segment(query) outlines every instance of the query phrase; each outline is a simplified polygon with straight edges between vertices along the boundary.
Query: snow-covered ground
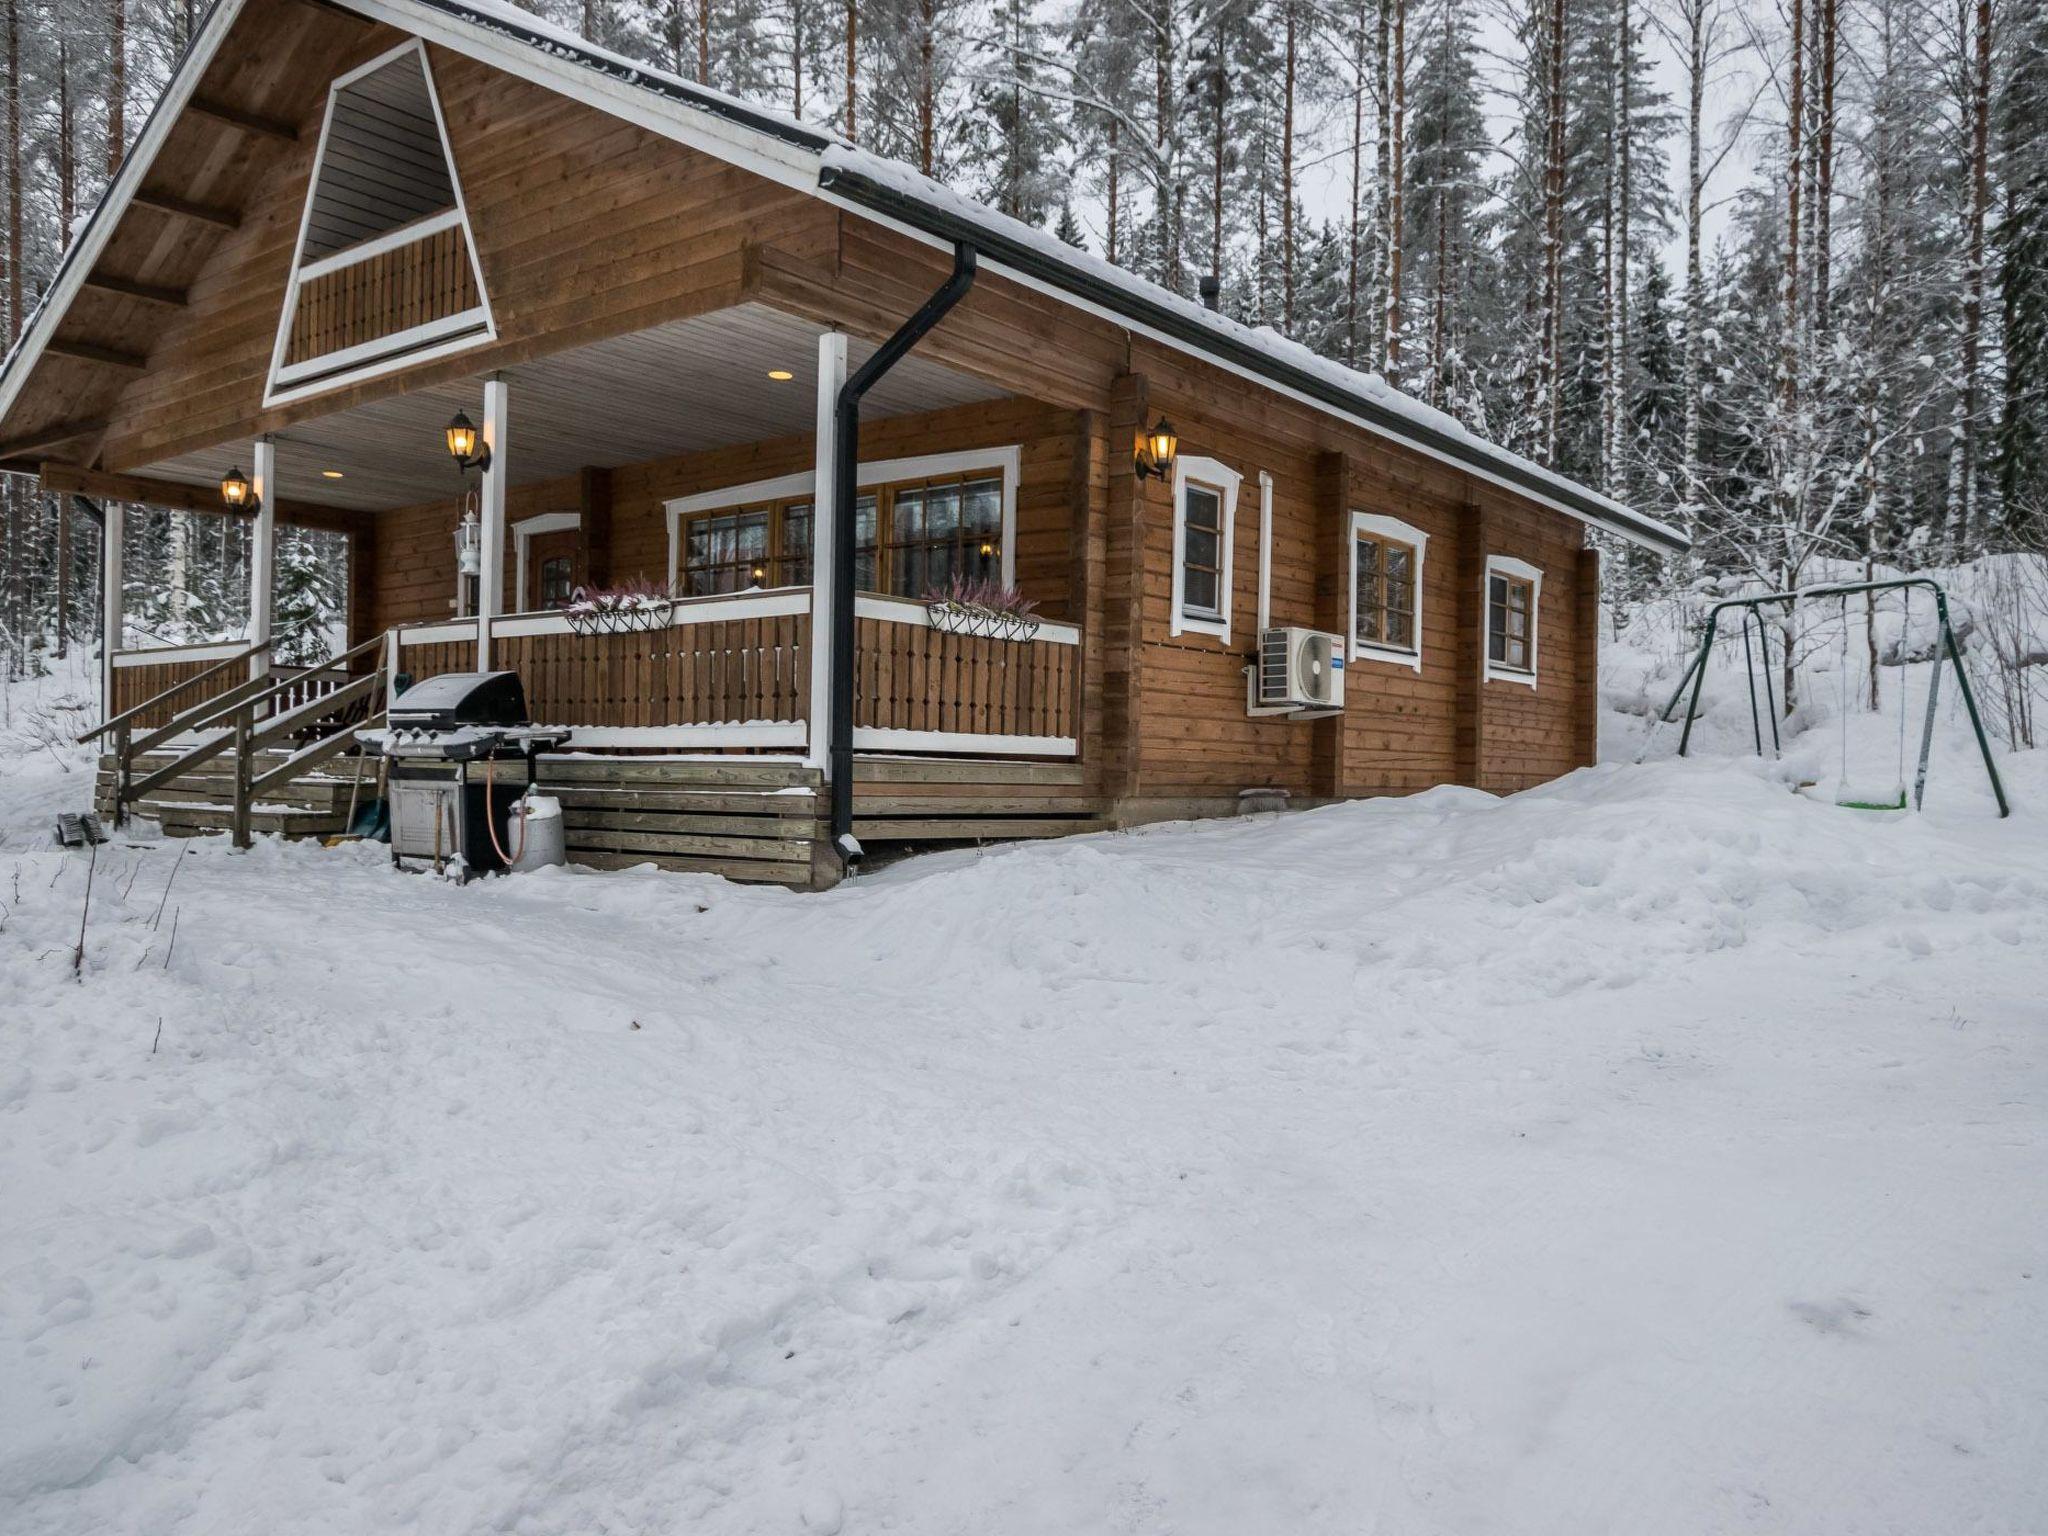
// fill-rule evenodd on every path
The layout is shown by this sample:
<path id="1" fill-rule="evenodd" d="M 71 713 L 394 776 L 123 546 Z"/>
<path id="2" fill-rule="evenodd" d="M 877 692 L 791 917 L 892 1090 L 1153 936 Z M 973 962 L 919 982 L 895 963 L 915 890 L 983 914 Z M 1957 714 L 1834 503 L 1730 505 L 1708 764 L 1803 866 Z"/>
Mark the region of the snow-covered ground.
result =
<path id="1" fill-rule="evenodd" d="M 1783 768 L 1718 756 L 1677 763 L 1617 714 L 1605 766 L 1506 801 L 1466 792 L 915 860 L 816 898 L 673 875 L 555 872 L 461 889 L 390 872 L 379 850 L 117 840 L 97 857 L 81 977 L 72 972 L 88 860 L 47 847 L 49 812 L 84 801 L 82 761 L 17 733 L 0 770 L 0 1529 L 8 1533 L 1040 1533 L 2029 1533 L 2048 1523 L 2048 761 L 2004 758 L 2017 813 L 1996 821 L 1960 738 L 1945 728 L 1925 816 L 1860 814 L 1789 792 L 1833 739 L 1810 731 Z M 1855 745 L 1888 755 L 1890 726 L 1859 721 Z"/>

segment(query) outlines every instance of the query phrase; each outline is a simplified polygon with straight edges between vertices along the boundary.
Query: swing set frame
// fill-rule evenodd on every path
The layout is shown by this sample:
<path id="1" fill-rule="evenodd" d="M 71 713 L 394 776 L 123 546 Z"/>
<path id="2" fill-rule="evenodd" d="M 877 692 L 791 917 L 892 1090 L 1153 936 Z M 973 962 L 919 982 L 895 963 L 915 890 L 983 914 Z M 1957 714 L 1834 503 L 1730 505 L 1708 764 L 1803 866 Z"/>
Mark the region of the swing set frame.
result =
<path id="1" fill-rule="evenodd" d="M 1686 757 L 1703 687 L 1707 662 L 1724 612 L 1740 611 L 1753 731 L 1758 756 L 1764 755 L 1762 719 L 1769 718 L 1773 756 L 1781 752 L 1775 696 L 1772 688 L 1769 634 L 1762 610 L 1771 605 L 1783 605 L 1789 610 L 1804 602 L 1840 597 L 1845 607 L 1850 596 L 1919 587 L 1933 593 L 1939 632 L 1930 680 L 1913 795 L 1914 809 L 1922 807 L 1939 691 L 1942 652 L 1946 651 L 2002 818 L 2010 816 L 2010 807 L 1956 642 L 1944 587 L 1928 576 L 1910 576 L 1851 583 L 1830 584 L 1722 600 L 1709 609 L 1701 644 L 1658 719 L 1667 724 L 1680 701 L 1690 693 L 1677 756 Z M 1757 689 L 1759 662 L 1763 678 L 1764 708 L 1759 711 Z"/>

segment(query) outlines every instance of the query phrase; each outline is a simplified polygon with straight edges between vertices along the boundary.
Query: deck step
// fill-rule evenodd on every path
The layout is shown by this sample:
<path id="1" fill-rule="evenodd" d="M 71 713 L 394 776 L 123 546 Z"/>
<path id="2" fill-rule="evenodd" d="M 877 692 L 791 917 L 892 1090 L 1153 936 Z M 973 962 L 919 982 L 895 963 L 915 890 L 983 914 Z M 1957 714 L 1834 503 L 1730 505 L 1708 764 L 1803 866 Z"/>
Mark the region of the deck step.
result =
<path id="1" fill-rule="evenodd" d="M 185 837 L 224 833 L 231 829 L 232 809 L 227 805 L 163 804 L 145 800 L 136 807 L 137 814 L 156 820 L 164 836 Z M 281 835 L 290 839 L 332 835 L 346 830 L 346 813 L 267 806 L 250 812 L 250 828 L 253 833 Z"/>

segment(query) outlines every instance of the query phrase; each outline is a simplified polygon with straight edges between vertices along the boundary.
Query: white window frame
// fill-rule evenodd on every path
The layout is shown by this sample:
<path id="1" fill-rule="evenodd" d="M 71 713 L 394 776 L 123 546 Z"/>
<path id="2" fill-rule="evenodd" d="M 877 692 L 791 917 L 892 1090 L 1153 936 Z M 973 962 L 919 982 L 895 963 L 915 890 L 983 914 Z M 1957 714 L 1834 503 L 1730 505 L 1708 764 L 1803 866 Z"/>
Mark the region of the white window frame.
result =
<path id="1" fill-rule="evenodd" d="M 1000 580 L 1005 588 L 1014 587 L 1016 509 L 1021 467 L 1021 444 L 993 448 L 865 462 L 857 468 L 857 487 L 864 488 L 923 478 L 994 472 L 1001 476 Z M 751 503 L 811 496 L 815 507 L 816 471 L 805 471 L 676 498 L 666 501 L 668 553 L 667 581 L 673 591 L 681 578 L 680 526 L 685 518 L 698 513 L 723 510 Z"/>
<path id="2" fill-rule="evenodd" d="M 314 162 L 305 196 L 263 401 L 266 408 L 310 397 L 488 344 L 498 339 L 495 318 L 425 42 L 416 36 L 338 77 L 330 83 Z M 312 262 L 304 262 L 304 244 L 328 144 L 336 99 L 346 88 L 411 52 L 417 54 L 453 191 L 454 207 Z M 335 353 L 289 365 L 284 363 L 303 282 L 450 226 L 459 226 L 479 299 L 476 307 Z"/>
<path id="3" fill-rule="evenodd" d="M 1543 570 L 1528 562 L 1508 555 L 1489 555 L 1485 562 L 1481 591 L 1481 625 L 1480 649 L 1485 680 L 1517 683 L 1534 689 L 1537 685 L 1540 660 L 1541 623 L 1540 617 Z M 1496 665 L 1491 656 L 1491 614 L 1490 591 L 1491 579 L 1497 574 L 1529 582 L 1531 589 L 1529 624 L 1529 669 L 1525 672 Z"/>
<path id="4" fill-rule="evenodd" d="M 1421 671 L 1423 648 L 1424 577 L 1429 534 L 1413 525 L 1392 516 L 1353 510 L 1345 551 L 1349 597 L 1347 631 L 1350 641 L 1347 654 L 1354 660 L 1369 660 Z M 1356 547 L 1360 534 L 1368 534 L 1410 545 L 1414 551 L 1413 587 L 1414 591 L 1414 646 L 1409 649 L 1357 640 L 1359 604 Z"/>
<path id="5" fill-rule="evenodd" d="M 1173 533 L 1171 585 L 1170 634 L 1196 633 L 1217 636 L 1228 646 L 1231 636 L 1234 590 L 1234 531 L 1236 506 L 1243 475 L 1216 459 L 1193 455 L 1178 455 L 1173 468 Z M 1190 481 L 1223 491 L 1219 585 L 1219 619 L 1185 611 L 1185 489 Z"/>
<path id="6" fill-rule="evenodd" d="M 576 511 L 557 511 L 530 516 L 512 524 L 515 546 L 515 601 L 519 606 L 514 611 L 523 613 L 529 570 L 530 544 L 535 535 L 580 529 L 582 516 Z"/>

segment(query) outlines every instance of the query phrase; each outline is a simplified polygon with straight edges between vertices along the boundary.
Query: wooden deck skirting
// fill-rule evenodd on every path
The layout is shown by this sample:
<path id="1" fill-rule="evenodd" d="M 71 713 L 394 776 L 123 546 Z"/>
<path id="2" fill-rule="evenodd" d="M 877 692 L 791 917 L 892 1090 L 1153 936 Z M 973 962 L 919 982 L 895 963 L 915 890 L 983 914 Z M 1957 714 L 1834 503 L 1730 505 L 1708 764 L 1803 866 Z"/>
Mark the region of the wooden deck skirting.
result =
<path id="1" fill-rule="evenodd" d="M 802 888 L 827 887 L 838 878 L 837 859 L 830 853 L 822 773 L 795 760 L 760 757 L 697 759 L 579 755 L 546 755 L 539 760 L 539 788 L 562 803 L 569 861 L 607 870 L 643 865 Z M 855 832 L 869 846 L 1042 838 L 1104 827 L 1104 810 L 1078 763 L 872 757 L 856 763 Z M 258 800 L 252 830 L 291 837 L 328 835 L 344 830 L 350 805 L 378 792 L 375 763 L 343 759 Z M 171 836 L 203 835 L 228 829 L 233 770 L 217 758 L 151 793 L 137 808 Z M 110 817 L 116 767 L 110 753 L 100 760 L 95 802 Z M 498 764 L 495 782 L 510 794 L 525 788 L 524 764 Z M 144 757 L 135 770 L 146 775 L 173 761 L 169 750 Z"/>

